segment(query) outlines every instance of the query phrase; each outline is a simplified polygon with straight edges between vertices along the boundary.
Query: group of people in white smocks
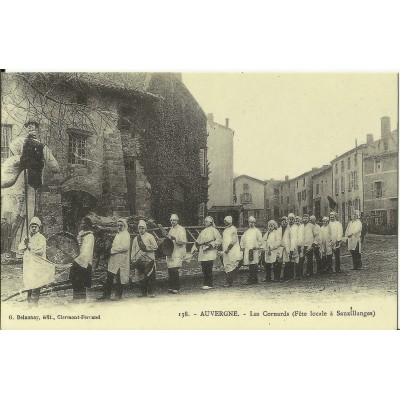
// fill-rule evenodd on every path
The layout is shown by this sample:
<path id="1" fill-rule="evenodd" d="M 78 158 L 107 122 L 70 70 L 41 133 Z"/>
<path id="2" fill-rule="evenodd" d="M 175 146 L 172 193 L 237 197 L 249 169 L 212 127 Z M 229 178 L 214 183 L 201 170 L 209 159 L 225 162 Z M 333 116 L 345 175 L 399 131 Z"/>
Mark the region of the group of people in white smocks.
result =
<path id="1" fill-rule="evenodd" d="M 216 259 L 220 257 L 225 273 L 225 281 L 221 286 L 230 287 L 235 283 L 241 265 L 248 267 L 248 275 L 245 283 L 250 285 L 258 283 L 258 266 L 263 265 L 265 269 L 265 282 L 295 279 L 313 275 L 314 271 L 313 259 L 316 258 L 316 272 L 323 273 L 333 272 L 333 256 L 335 260 L 335 273 L 341 273 L 340 254 L 341 243 L 347 242 L 352 258 L 354 271 L 362 268 L 361 253 L 361 242 L 362 224 L 359 211 L 355 210 L 343 236 L 343 226 L 338 220 L 336 212 L 331 212 L 329 217 L 323 217 L 321 227 L 316 222 L 315 217 L 306 214 L 301 217 L 290 214 L 281 218 L 280 224 L 273 220 L 267 223 L 267 232 L 263 235 L 256 225 L 256 218 L 249 216 L 247 227 L 240 240 L 231 216 L 225 216 L 222 235 L 215 226 L 213 218 L 209 216 L 205 218 L 204 228 L 199 234 L 190 252 L 186 251 L 188 243 L 186 229 L 179 224 L 179 216 L 172 214 L 170 220 L 171 226 L 166 236 L 173 242 L 173 250 L 166 258 L 168 270 L 168 293 L 178 294 L 180 290 L 180 269 L 185 261 L 189 261 L 196 255 L 201 266 L 203 275 L 203 291 L 214 288 L 213 269 Z M 147 232 L 147 223 L 143 220 L 139 221 L 137 234 L 131 246 L 131 238 L 126 220 L 121 218 L 116 221 L 118 231 L 112 243 L 103 293 L 99 300 L 110 300 L 115 281 L 115 300 L 121 299 L 125 288 L 131 278 L 139 284 L 140 292 L 139 297 L 154 297 L 156 292 L 156 254 L 159 244 L 151 233 Z M 40 288 L 54 281 L 54 266 L 46 260 L 46 238 L 40 233 L 41 221 L 35 216 L 29 224 L 29 236 L 22 241 L 19 247 L 19 253 L 23 255 L 23 276 L 24 286 L 28 293 L 28 301 L 37 304 L 39 300 Z M 86 301 L 86 289 L 91 287 L 91 282 L 94 242 L 93 224 L 90 218 L 84 218 L 81 223 L 81 229 L 77 236 L 80 252 L 71 265 L 70 275 L 73 291 L 72 302 Z"/>

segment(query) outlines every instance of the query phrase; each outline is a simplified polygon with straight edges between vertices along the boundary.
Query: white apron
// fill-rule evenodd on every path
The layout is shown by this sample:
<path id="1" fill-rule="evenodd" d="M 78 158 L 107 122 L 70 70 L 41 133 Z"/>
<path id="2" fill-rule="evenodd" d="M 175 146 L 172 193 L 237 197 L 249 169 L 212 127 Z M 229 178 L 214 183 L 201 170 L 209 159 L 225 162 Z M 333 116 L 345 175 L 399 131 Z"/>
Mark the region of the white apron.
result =
<path id="1" fill-rule="evenodd" d="M 253 250 L 253 259 L 251 262 L 249 259 L 249 251 L 255 247 L 260 247 L 262 240 L 262 236 L 261 232 L 258 228 L 254 227 L 252 228 L 248 228 L 244 233 L 241 239 L 240 246 L 244 251 L 243 261 L 243 265 L 250 265 L 259 264 L 260 250 Z"/>
<path id="2" fill-rule="evenodd" d="M 115 274 L 120 270 L 120 276 L 122 284 L 129 284 L 130 264 L 130 259 L 129 255 L 130 245 L 130 235 L 128 231 L 124 230 L 123 232 L 118 232 L 114 239 L 112 246 L 110 259 L 108 265 L 108 271 Z M 114 254 L 111 253 L 115 252 Z"/>
<path id="3" fill-rule="evenodd" d="M 223 231 L 222 240 L 223 260 L 224 268 L 226 273 L 231 272 L 237 268 L 239 262 L 242 258 L 242 253 L 240 249 L 236 226 L 235 228 L 232 224 L 231 226 L 227 228 Z M 233 246 L 227 254 L 225 252 L 228 248 L 231 243 Z"/>

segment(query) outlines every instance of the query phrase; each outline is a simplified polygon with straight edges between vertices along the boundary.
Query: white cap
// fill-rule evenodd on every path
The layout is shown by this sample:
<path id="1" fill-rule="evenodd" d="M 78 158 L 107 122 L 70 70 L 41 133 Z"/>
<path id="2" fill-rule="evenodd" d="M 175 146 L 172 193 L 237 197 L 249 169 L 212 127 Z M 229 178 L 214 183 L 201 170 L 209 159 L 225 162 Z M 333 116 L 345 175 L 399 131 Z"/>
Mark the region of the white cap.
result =
<path id="1" fill-rule="evenodd" d="M 233 220 L 231 216 L 227 216 L 223 219 L 230 224 L 232 224 Z"/>
<path id="2" fill-rule="evenodd" d="M 178 218 L 177 214 L 172 214 L 170 218 L 172 220 L 178 220 L 179 222 L 179 216 Z"/>
<path id="3" fill-rule="evenodd" d="M 212 217 L 211 216 L 207 216 L 205 219 L 205 221 L 213 223 L 214 221 Z"/>
<path id="4" fill-rule="evenodd" d="M 31 219 L 29 226 L 32 226 L 30 225 L 35 224 L 39 226 L 40 228 L 42 224 L 39 218 L 35 216 Z"/>
<path id="5" fill-rule="evenodd" d="M 250 216 L 248 221 L 251 222 L 256 222 L 256 220 L 254 216 Z"/>
<path id="6" fill-rule="evenodd" d="M 295 215 L 293 213 L 289 213 L 288 218 L 295 218 Z"/>
<path id="7" fill-rule="evenodd" d="M 147 225 L 145 221 L 144 220 L 140 220 L 138 224 L 138 227 L 144 227 L 147 231 Z"/>

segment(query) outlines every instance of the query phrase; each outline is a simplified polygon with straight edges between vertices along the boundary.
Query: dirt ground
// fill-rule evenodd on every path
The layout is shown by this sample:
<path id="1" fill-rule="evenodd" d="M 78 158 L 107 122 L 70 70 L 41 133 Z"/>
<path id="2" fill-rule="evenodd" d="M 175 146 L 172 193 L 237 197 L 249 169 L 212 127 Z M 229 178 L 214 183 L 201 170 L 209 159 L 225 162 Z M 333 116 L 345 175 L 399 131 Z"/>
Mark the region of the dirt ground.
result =
<path id="1" fill-rule="evenodd" d="M 262 283 L 252 286 L 243 286 L 249 272 L 241 270 L 236 284 L 231 288 L 224 288 L 220 286 L 225 281 L 223 269 L 218 261 L 214 268 L 214 289 L 207 292 L 200 290 L 203 283 L 201 269 L 197 262 L 185 263 L 181 271 L 181 292 L 178 297 L 196 296 L 200 299 L 205 295 L 209 297 L 219 296 L 223 291 L 224 297 L 228 296 L 234 298 L 248 295 L 272 299 L 282 299 L 289 298 L 292 302 L 297 298 L 320 302 L 332 300 L 332 298 L 343 298 L 348 297 L 361 299 L 366 296 L 377 296 L 396 295 L 397 285 L 397 236 L 388 236 L 368 235 L 362 247 L 363 270 L 357 271 L 351 270 L 351 257 L 345 247 L 341 248 L 343 273 L 317 275 L 297 281 Z M 2 299 L 22 286 L 22 265 L 1 265 L 1 289 Z M 159 263 L 157 274 L 157 298 L 167 301 L 173 297 L 167 293 L 166 281 L 167 271 L 165 263 Z M 65 303 L 72 295 L 71 289 L 41 296 L 40 304 L 55 305 Z M 135 287 L 131 287 L 124 292 L 124 301 L 136 298 L 139 290 Z M 96 289 L 88 291 L 88 303 L 101 294 L 101 287 Z M 25 302 L 27 296 L 23 294 L 7 301 L 7 303 Z M 264 277 L 264 273 L 261 269 L 258 274 L 260 281 Z"/>

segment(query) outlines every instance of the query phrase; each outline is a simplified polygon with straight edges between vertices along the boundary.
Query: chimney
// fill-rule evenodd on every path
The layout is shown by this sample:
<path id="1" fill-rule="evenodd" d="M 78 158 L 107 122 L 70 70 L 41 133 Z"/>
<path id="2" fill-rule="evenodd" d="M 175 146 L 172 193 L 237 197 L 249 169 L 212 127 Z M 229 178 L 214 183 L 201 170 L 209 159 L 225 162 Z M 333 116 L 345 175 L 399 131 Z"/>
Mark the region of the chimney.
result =
<path id="1" fill-rule="evenodd" d="M 390 118 L 386 116 L 385 116 L 381 118 L 381 138 L 383 139 L 387 138 L 390 134 Z"/>
<path id="2" fill-rule="evenodd" d="M 208 121 L 213 122 L 214 122 L 214 117 L 213 113 L 208 113 L 207 116 Z"/>
<path id="3" fill-rule="evenodd" d="M 229 128 L 229 118 L 225 118 L 226 124 L 225 123 L 226 128 Z"/>
<path id="4" fill-rule="evenodd" d="M 285 181 L 288 181 L 289 180 L 289 176 L 287 174 L 285 177 Z"/>
<path id="5" fill-rule="evenodd" d="M 366 135 L 366 138 L 367 144 L 371 144 L 373 141 L 373 134 L 370 133 Z"/>

